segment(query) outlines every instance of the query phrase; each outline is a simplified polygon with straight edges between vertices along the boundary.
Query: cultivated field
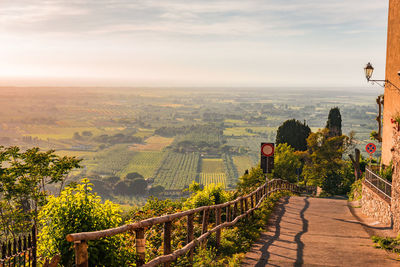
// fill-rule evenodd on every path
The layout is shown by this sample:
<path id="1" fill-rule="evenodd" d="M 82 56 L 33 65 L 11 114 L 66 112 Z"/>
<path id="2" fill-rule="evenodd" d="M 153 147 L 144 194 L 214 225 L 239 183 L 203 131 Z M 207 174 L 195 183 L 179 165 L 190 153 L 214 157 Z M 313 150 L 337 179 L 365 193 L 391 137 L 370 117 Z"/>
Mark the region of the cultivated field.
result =
<path id="1" fill-rule="evenodd" d="M 133 156 L 128 164 L 123 170 L 118 173 L 118 176 L 125 177 L 128 173 L 132 172 L 136 172 L 142 175 L 145 179 L 153 177 L 155 172 L 159 166 L 164 157 L 165 153 L 160 151 L 147 151 L 145 152 L 136 152 Z"/>
<path id="2" fill-rule="evenodd" d="M 205 186 L 211 184 L 222 184 L 224 187 L 225 189 L 226 185 L 226 174 L 224 173 L 200 173 L 200 184 L 204 185 Z"/>
<path id="3" fill-rule="evenodd" d="M 194 180 L 195 182 L 197 176 L 200 156 L 199 157 L 199 153 L 182 153 L 168 152 L 165 156 L 158 170 L 156 171 L 154 184 L 163 186 L 166 190 L 178 190 L 190 185 Z"/>

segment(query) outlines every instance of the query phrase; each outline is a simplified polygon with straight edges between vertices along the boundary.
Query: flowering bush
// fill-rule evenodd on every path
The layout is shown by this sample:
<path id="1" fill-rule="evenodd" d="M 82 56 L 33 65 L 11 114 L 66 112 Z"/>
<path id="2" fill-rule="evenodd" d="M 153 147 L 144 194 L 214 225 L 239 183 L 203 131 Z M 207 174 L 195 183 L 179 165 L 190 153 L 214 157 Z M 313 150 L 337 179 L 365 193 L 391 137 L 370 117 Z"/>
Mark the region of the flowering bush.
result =
<path id="1" fill-rule="evenodd" d="M 91 191 L 92 189 L 88 179 L 83 179 L 81 183 L 74 186 L 67 186 L 61 193 L 59 197 L 50 196 L 47 203 L 39 213 L 39 218 L 42 228 L 39 234 L 39 254 L 45 257 L 52 257 L 57 254 L 61 254 L 61 262 L 63 266 L 72 266 L 74 261 L 74 256 L 73 243 L 69 242 L 65 238 L 67 234 L 79 232 L 96 231 L 119 226 L 121 221 L 121 211 L 118 205 L 106 200 L 104 204 L 101 203 L 101 198 Z M 93 241 L 89 241 L 89 266 L 119 266 L 127 260 L 124 257 L 123 235 L 118 235 L 113 237 Z"/>

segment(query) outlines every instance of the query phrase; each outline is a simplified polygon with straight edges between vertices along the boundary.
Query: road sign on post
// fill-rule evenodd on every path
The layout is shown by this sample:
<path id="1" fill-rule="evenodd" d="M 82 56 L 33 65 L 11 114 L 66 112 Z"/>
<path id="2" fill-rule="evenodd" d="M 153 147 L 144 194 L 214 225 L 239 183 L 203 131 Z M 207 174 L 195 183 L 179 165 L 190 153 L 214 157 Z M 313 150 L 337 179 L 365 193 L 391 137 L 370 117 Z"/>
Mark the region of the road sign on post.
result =
<path id="1" fill-rule="evenodd" d="M 368 143 L 366 146 L 366 152 L 370 154 L 372 154 L 376 152 L 376 148 L 375 144 L 371 143 Z"/>
<path id="2" fill-rule="evenodd" d="M 370 166 L 372 163 L 372 154 L 375 153 L 376 149 L 376 148 L 375 144 L 371 143 L 369 143 L 365 146 L 367 147 L 365 148 L 367 153 L 369 153 L 370 157 Z"/>
<path id="3" fill-rule="evenodd" d="M 261 143 L 261 167 L 263 171 L 263 173 L 271 173 L 274 167 L 274 143 Z"/>

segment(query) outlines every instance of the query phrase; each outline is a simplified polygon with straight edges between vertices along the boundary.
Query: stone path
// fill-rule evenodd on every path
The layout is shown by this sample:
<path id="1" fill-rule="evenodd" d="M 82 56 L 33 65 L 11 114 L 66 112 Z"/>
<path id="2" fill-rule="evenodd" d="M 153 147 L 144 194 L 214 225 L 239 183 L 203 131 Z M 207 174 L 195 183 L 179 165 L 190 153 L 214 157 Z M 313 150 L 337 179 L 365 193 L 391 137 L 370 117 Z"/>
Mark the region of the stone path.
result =
<path id="1" fill-rule="evenodd" d="M 393 259 L 393 254 L 374 248 L 371 240 L 364 227 L 374 228 L 374 226 L 364 226 L 353 216 L 348 207 L 346 200 L 303 197 L 289 197 L 280 201 L 270 221 L 269 231 L 262 233 L 260 240 L 252 247 L 251 251 L 247 253 L 242 266 L 349 266 L 357 267 L 372 266 L 400 266 L 400 262 Z"/>

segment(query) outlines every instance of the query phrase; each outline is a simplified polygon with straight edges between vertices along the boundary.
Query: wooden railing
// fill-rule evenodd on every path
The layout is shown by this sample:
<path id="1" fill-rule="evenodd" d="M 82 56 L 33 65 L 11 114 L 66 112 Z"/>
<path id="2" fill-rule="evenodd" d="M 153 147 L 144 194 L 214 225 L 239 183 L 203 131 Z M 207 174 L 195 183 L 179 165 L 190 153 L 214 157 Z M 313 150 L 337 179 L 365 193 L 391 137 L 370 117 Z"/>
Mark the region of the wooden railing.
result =
<path id="1" fill-rule="evenodd" d="M 1 243 L 0 260 L 0 267 L 11 266 L 29 266 L 36 267 L 37 261 L 37 257 L 36 252 L 37 254 L 36 239 L 36 231 L 35 227 L 32 227 L 31 233 L 19 237 L 12 240 L 8 242 Z"/>
<path id="2" fill-rule="evenodd" d="M 305 192 L 309 193 L 314 191 L 312 187 L 303 188 L 283 180 L 275 179 L 264 184 L 248 195 L 242 196 L 234 200 L 221 204 L 201 207 L 181 212 L 148 219 L 114 228 L 100 231 L 76 233 L 67 235 L 66 239 L 70 242 L 74 242 L 76 266 L 81 267 L 88 266 L 88 241 L 108 237 L 127 232 L 134 233 L 136 241 L 136 253 L 137 255 L 136 266 L 156 266 L 162 264 L 168 267 L 170 262 L 174 261 L 179 257 L 189 252 L 189 258 L 192 259 L 194 248 L 200 244 L 204 244 L 209 236 L 214 233 L 216 234 L 216 246 L 218 247 L 220 243 L 221 233 L 222 228 L 224 228 L 235 225 L 241 219 L 251 215 L 254 211 L 260 207 L 264 199 L 270 194 L 276 191 L 283 190 L 288 190 L 292 192 L 299 193 Z M 155 258 L 145 264 L 145 228 L 164 223 L 163 246 L 163 255 Z M 173 221 L 187 216 L 187 232 L 186 245 L 178 250 L 172 251 L 171 241 L 172 223 Z M 201 235 L 195 239 L 194 235 L 194 219 L 196 214 L 202 212 Z M 211 211 L 215 214 L 215 222 L 213 229 L 208 229 L 210 216 Z M 225 217 L 225 222 L 220 221 Z"/>

